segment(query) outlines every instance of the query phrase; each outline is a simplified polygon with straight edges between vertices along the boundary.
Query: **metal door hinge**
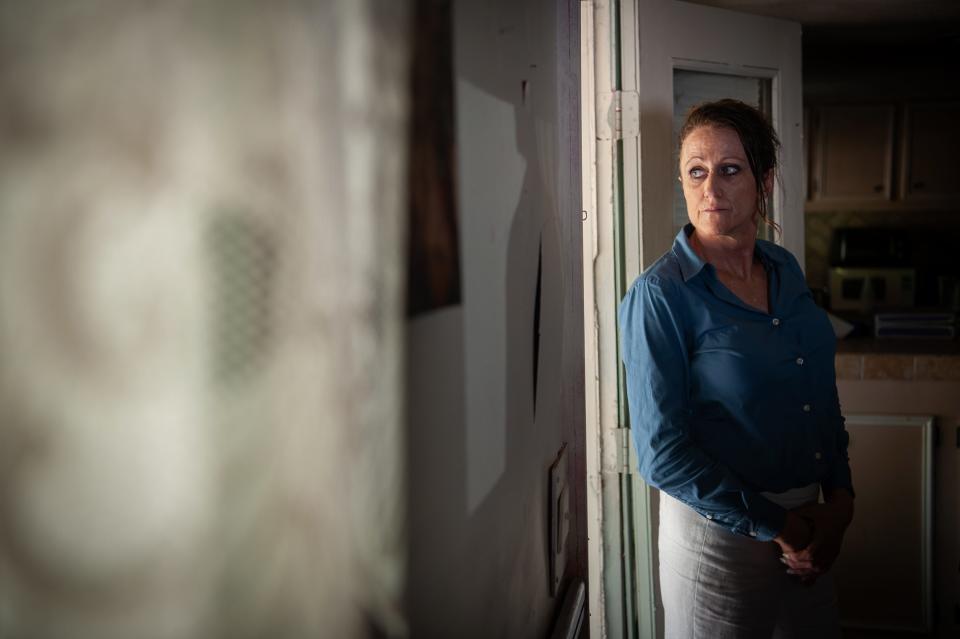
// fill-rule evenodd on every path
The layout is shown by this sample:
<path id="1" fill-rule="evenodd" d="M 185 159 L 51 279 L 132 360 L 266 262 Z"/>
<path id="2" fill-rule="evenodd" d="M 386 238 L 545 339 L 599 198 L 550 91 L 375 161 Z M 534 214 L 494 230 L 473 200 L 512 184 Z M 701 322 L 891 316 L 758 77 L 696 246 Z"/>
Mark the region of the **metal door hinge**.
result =
<path id="1" fill-rule="evenodd" d="M 631 432 L 631 429 L 622 427 L 616 429 L 617 453 L 617 460 L 619 472 L 628 475 L 636 473 L 637 464 Z"/>
<path id="2" fill-rule="evenodd" d="M 618 140 L 630 138 L 635 138 L 639 136 L 639 94 L 635 92 L 628 92 L 617 91 L 600 95 L 598 108 L 597 137 L 601 140 Z"/>

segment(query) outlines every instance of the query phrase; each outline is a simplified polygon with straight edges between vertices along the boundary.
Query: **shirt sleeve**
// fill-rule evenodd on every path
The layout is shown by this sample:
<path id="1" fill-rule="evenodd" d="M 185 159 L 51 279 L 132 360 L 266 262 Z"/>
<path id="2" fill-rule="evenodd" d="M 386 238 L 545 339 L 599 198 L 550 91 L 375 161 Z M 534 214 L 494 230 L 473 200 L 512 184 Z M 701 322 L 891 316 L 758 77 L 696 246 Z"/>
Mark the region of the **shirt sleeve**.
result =
<path id="1" fill-rule="evenodd" d="M 831 415 L 834 428 L 836 448 L 832 457 L 834 461 L 825 480 L 821 482 L 822 491 L 826 494 L 837 488 L 843 488 L 848 490 L 851 496 L 855 496 L 853 485 L 848 453 L 849 435 L 845 428 L 845 421 L 841 411 L 834 372 L 832 383 L 833 392 L 831 399 Z"/>
<path id="2" fill-rule="evenodd" d="M 622 358 L 626 369 L 627 391 L 633 438 L 638 453 L 640 474 L 651 485 L 667 493 L 736 533 L 762 540 L 772 540 L 783 527 L 787 511 L 746 486 L 730 470 L 711 458 L 695 444 L 690 435 L 690 355 L 683 330 L 682 301 L 670 282 L 646 276 L 635 283 L 619 307 Z"/>

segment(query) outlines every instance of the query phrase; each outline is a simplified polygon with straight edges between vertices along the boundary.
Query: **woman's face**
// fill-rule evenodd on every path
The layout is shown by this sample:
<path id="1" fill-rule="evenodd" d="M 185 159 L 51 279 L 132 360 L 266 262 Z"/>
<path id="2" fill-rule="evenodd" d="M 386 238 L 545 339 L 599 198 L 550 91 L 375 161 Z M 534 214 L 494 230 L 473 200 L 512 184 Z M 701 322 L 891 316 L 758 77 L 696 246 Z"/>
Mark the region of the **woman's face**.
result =
<path id="1" fill-rule="evenodd" d="M 733 236 L 741 239 L 755 237 L 757 229 L 757 195 L 755 179 L 738 136 L 734 130 L 726 127 L 702 126 L 691 131 L 682 143 L 680 154 L 680 173 L 689 219 L 700 236 Z M 764 187 L 767 192 L 772 185 L 772 171 L 764 178 Z"/>

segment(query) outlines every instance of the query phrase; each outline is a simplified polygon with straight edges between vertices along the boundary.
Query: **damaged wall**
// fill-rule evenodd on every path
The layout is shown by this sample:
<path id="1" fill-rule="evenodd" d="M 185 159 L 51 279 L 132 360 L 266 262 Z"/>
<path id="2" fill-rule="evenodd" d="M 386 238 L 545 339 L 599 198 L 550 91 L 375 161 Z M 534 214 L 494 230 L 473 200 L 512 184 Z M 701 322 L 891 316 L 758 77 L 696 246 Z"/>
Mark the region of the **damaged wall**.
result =
<path id="1" fill-rule="evenodd" d="M 456 139 L 456 181 L 463 303 L 414 318 L 408 325 L 408 371 L 410 570 L 407 599 L 414 636 L 545 636 L 564 592 L 551 598 L 548 556 L 548 470 L 564 443 L 570 460 L 571 527 L 566 580 L 585 574 L 583 344 L 579 182 L 579 3 L 543 0 L 480 2 L 461 0 L 452 5 Z"/>

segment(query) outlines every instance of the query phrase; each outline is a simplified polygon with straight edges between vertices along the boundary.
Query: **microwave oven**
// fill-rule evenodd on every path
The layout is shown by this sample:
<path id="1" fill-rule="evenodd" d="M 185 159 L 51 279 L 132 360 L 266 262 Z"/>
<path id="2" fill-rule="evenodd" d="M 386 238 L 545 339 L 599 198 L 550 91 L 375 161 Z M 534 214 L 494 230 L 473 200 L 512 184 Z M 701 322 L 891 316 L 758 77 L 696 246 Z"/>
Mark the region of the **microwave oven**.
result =
<path id="1" fill-rule="evenodd" d="M 877 267 L 869 268 L 836 267 L 829 269 L 829 283 L 830 305 L 833 310 L 856 310 L 867 312 L 877 309 L 912 308 L 915 303 L 916 270 L 911 268 L 887 268 Z"/>

